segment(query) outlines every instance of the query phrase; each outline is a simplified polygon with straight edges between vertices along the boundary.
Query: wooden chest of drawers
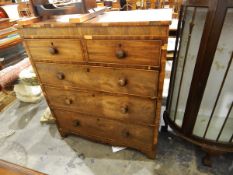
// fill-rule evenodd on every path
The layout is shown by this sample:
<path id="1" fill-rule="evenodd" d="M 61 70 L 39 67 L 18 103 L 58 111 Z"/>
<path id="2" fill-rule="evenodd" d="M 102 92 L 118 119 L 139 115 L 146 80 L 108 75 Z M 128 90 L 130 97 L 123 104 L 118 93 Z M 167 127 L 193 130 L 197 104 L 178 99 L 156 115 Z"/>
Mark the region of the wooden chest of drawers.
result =
<path id="1" fill-rule="evenodd" d="M 166 47 L 171 14 L 170 10 L 161 10 L 161 17 L 156 16 L 146 17 L 143 21 L 139 15 L 141 21 L 135 22 L 135 19 L 124 20 L 124 14 L 132 12 L 110 12 L 81 24 L 62 23 L 50 20 L 40 22 L 26 26 L 21 26 L 20 30 L 24 43 L 40 82 L 47 101 L 56 119 L 59 131 L 63 137 L 69 134 L 74 134 L 100 142 L 118 146 L 125 146 L 139 150 L 152 158 L 155 156 L 155 150 L 157 142 L 158 131 L 164 75 L 166 56 Z M 114 23 L 111 20 L 112 13 L 115 13 Z M 158 10 L 151 10 L 150 16 L 153 11 L 157 14 Z"/>

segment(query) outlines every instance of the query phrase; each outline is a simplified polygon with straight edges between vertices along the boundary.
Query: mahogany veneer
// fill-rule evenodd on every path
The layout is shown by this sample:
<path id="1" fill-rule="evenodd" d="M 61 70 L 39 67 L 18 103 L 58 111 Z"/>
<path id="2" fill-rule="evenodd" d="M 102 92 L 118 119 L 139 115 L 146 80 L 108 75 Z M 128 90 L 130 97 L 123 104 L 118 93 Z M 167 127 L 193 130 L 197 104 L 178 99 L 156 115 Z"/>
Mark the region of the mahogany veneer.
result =
<path id="1" fill-rule="evenodd" d="M 106 13 L 84 23 L 79 24 L 63 23 L 51 19 L 46 21 L 42 21 L 21 27 L 20 31 L 29 55 L 40 81 L 44 93 L 48 103 L 56 119 L 59 131 L 63 137 L 69 134 L 74 134 L 97 141 L 114 145 L 125 146 L 139 150 L 152 158 L 155 156 L 155 147 L 157 140 L 159 122 L 166 56 L 166 48 L 169 29 L 172 14 L 171 10 L 149 10 L 151 11 L 112 12 Z M 137 20 L 124 17 L 133 15 Z"/>

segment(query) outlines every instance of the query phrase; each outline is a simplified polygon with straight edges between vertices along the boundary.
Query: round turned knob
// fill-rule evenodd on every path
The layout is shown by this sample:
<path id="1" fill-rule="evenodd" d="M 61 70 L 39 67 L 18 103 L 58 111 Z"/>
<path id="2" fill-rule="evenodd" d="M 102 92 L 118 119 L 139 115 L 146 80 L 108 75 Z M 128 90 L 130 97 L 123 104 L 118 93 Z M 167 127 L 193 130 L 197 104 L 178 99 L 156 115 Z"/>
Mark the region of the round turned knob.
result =
<path id="1" fill-rule="evenodd" d="M 122 59 L 126 57 L 126 52 L 123 50 L 121 49 L 116 51 L 116 56 L 118 59 Z"/>
<path id="2" fill-rule="evenodd" d="M 130 137 L 130 132 L 128 131 L 123 131 L 123 136 L 127 138 Z"/>
<path id="3" fill-rule="evenodd" d="M 53 55 L 57 54 L 58 52 L 57 48 L 53 47 L 50 47 L 49 49 L 49 53 Z"/>
<path id="4" fill-rule="evenodd" d="M 118 84 L 121 86 L 125 86 L 127 83 L 127 79 L 125 78 L 121 78 L 118 80 Z"/>
<path id="5" fill-rule="evenodd" d="M 59 80 L 63 80 L 65 77 L 64 73 L 60 72 L 57 73 L 57 77 Z"/>
<path id="6" fill-rule="evenodd" d="M 121 113 L 126 114 L 128 111 L 128 106 L 126 105 L 124 106 L 122 106 L 121 109 Z"/>
<path id="7" fill-rule="evenodd" d="M 72 99 L 67 98 L 66 100 L 65 98 L 65 102 L 68 106 L 69 105 L 73 103 Z"/>
<path id="8" fill-rule="evenodd" d="M 79 120 L 75 120 L 73 124 L 76 128 L 77 127 L 81 125 Z"/>

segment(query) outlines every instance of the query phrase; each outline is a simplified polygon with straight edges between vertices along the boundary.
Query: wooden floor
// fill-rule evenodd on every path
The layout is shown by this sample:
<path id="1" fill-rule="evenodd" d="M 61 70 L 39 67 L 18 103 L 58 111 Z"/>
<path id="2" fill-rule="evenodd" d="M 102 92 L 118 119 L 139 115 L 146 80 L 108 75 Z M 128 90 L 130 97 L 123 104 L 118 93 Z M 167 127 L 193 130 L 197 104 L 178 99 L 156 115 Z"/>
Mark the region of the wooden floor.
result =
<path id="1" fill-rule="evenodd" d="M 3 175 L 47 175 L 43 173 L 42 173 L 29 169 L 26 168 L 15 164 L 13 164 L 9 162 L 3 161 L 5 160 L 0 160 L 0 174 Z"/>
<path id="2" fill-rule="evenodd" d="M 4 110 L 4 108 L 5 108 L 13 102 L 16 98 L 14 91 L 8 91 L 10 90 L 6 91 L 6 93 L 0 92 L 0 112 Z"/>

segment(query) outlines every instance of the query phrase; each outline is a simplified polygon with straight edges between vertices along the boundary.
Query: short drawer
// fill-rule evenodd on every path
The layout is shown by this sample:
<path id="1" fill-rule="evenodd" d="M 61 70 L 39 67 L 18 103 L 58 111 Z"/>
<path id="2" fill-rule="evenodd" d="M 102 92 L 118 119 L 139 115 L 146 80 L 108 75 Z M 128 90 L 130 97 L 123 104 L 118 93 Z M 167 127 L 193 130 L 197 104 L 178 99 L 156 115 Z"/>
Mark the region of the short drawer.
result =
<path id="1" fill-rule="evenodd" d="M 47 84 L 63 87 L 68 86 L 72 87 L 76 87 L 80 89 L 86 89 L 117 93 L 131 94 L 141 96 L 157 97 L 157 88 L 159 73 L 158 71 L 148 70 L 131 69 L 111 68 L 94 66 L 86 66 L 67 64 L 40 63 L 36 63 L 36 67 L 38 71 L 42 83 Z"/>
<path id="2" fill-rule="evenodd" d="M 138 148 L 146 148 L 151 149 L 153 142 L 153 127 L 145 126 L 130 124 L 123 123 L 118 121 L 90 116 L 78 113 L 71 112 L 55 109 L 53 111 L 55 115 L 58 122 L 59 127 L 66 132 L 76 134 L 82 136 L 88 136 L 94 138 L 101 138 L 107 140 L 111 140 L 113 144 L 123 144 L 127 146 L 132 146 Z"/>
<path id="3" fill-rule="evenodd" d="M 143 65 L 160 66 L 161 44 L 163 43 L 159 40 L 86 40 L 88 55 L 88 61 L 91 62 L 98 62 L 115 63 L 120 64 L 139 65 Z"/>
<path id="4" fill-rule="evenodd" d="M 25 40 L 25 42 L 30 52 L 32 59 L 37 61 L 42 60 L 57 61 L 76 62 L 80 62 L 84 61 L 83 56 L 81 44 L 80 40 L 72 39 L 31 39 L 29 40 Z"/>
<path id="5" fill-rule="evenodd" d="M 75 111 L 92 115 L 102 116 L 108 118 L 137 123 L 153 124 L 155 115 L 156 107 L 156 101 L 151 99 L 131 96 L 123 95 L 119 95 L 115 96 L 111 94 L 107 93 L 94 92 L 86 91 L 74 91 L 61 89 L 45 86 L 45 91 L 49 102 L 52 107 L 57 107 L 73 111 Z"/>

